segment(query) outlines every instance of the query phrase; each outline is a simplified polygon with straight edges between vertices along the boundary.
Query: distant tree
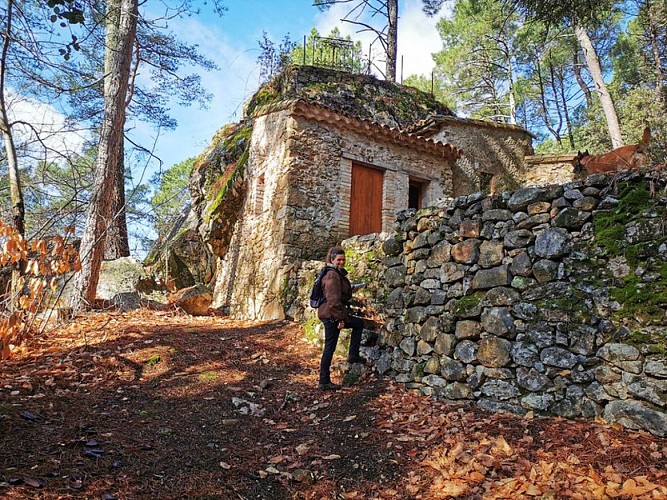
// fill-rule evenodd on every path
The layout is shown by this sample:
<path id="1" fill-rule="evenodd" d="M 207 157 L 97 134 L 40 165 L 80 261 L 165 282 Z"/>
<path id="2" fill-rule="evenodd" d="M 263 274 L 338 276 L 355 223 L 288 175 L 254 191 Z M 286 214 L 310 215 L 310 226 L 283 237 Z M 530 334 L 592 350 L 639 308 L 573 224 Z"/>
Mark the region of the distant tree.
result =
<path id="1" fill-rule="evenodd" d="M 392 82 L 396 82 L 397 68 L 398 28 L 399 12 L 399 0 L 311 0 L 316 7 L 325 10 L 336 4 L 351 4 L 350 8 L 341 21 L 354 25 L 359 28 L 357 32 L 370 32 L 376 35 L 371 45 L 375 42 L 379 42 L 385 55 L 385 68 L 383 72 L 385 79 Z M 427 15 L 432 16 L 436 15 L 446 0 L 422 0 L 423 10 Z M 371 23 L 377 17 L 383 19 L 381 23 Z"/>
<path id="2" fill-rule="evenodd" d="M 518 71 L 517 66 L 518 50 L 515 45 L 522 25 L 516 12 L 495 0 L 459 0 L 456 4 L 451 18 L 444 18 L 439 21 L 437 26 L 443 42 L 443 50 L 435 54 L 436 72 L 447 95 L 456 102 L 456 108 L 472 116 L 516 123 L 516 96 L 515 85 Z"/>
<path id="3" fill-rule="evenodd" d="M 361 72 L 364 67 L 362 48 L 360 42 L 353 43 L 350 36 L 342 37 L 340 30 L 336 27 L 325 37 L 321 36 L 317 29 L 313 28 L 308 36 L 305 47 L 301 44 L 296 46 L 291 52 L 290 57 L 290 63 L 297 65 L 303 64 L 310 65 L 319 65 L 331 67 L 343 67 L 349 69 L 354 72 Z M 343 47 L 336 43 L 337 39 L 348 43 Z"/>
<path id="4" fill-rule="evenodd" d="M 196 157 L 192 157 L 174 165 L 161 173 L 156 173 L 151 180 L 150 185 L 158 185 L 150 201 L 155 219 L 154 227 L 157 234 L 167 234 L 182 211 L 185 206 L 189 203 L 190 198 L 188 188 L 190 175 L 197 159 Z"/>
<path id="5" fill-rule="evenodd" d="M 505 0 L 522 10 L 525 14 L 533 19 L 543 22 L 548 26 L 558 25 L 564 23 L 571 26 L 582 49 L 587 66 L 595 85 L 606 120 L 613 148 L 623 145 L 619 121 L 613 100 L 605 82 L 598 55 L 586 29 L 599 24 L 601 18 L 605 17 L 613 7 L 613 0 L 594 1 L 564 0 Z"/>
<path id="6" fill-rule="evenodd" d="M 286 66 L 290 63 L 292 51 L 296 48 L 297 42 L 291 40 L 289 32 L 278 46 L 269 37 L 264 30 L 262 40 L 257 41 L 260 47 L 260 54 L 257 61 L 260 66 L 260 79 L 263 83 L 268 80 L 275 74 L 282 72 Z"/>
<path id="7" fill-rule="evenodd" d="M 381 45 L 386 57 L 384 75 L 385 79 L 392 82 L 396 81 L 397 63 L 398 8 L 398 0 L 314 0 L 313 4 L 322 10 L 326 10 L 335 4 L 352 2 L 353 5 L 341 21 L 349 23 L 358 27 L 358 33 L 365 32 L 372 32 L 375 36 L 373 42 L 378 41 Z M 372 19 L 378 16 L 385 20 L 381 27 L 374 26 L 365 21 L 367 15 Z"/>

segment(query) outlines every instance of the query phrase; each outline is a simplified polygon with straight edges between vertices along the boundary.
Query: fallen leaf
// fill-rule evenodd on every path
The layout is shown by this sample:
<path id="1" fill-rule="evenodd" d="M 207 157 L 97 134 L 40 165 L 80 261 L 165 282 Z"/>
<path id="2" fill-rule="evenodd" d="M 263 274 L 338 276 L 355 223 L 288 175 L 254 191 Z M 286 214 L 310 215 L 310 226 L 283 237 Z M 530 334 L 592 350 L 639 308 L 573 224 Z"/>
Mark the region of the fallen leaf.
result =
<path id="1" fill-rule="evenodd" d="M 308 451 L 309 447 L 309 446 L 305 444 L 301 444 L 296 447 L 296 450 L 299 455 L 303 455 Z"/>
<path id="2" fill-rule="evenodd" d="M 356 419 L 356 415 L 352 415 L 347 417 L 342 421 L 344 422 L 348 422 L 353 420 Z"/>
<path id="3" fill-rule="evenodd" d="M 322 457 L 322 459 L 327 460 L 334 460 L 339 459 L 342 457 L 339 455 L 335 454 L 332 454 Z"/>
<path id="4" fill-rule="evenodd" d="M 38 478 L 33 478 L 29 477 L 24 479 L 25 484 L 37 488 L 41 488 L 45 486 L 46 486 L 46 481 L 43 480 Z"/>
<path id="5" fill-rule="evenodd" d="M 228 464 L 224 462 L 220 462 L 219 464 L 221 468 L 225 469 L 223 470 L 227 470 L 231 469 L 231 465 Z"/>

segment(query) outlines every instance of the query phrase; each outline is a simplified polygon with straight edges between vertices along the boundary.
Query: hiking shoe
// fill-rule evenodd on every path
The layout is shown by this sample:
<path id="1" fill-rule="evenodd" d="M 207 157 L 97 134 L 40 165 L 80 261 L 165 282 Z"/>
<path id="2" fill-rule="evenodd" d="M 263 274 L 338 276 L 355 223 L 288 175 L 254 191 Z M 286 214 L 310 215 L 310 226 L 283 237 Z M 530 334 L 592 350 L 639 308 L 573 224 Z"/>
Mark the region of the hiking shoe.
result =
<path id="1" fill-rule="evenodd" d="M 366 360 L 360 356 L 359 356 L 348 357 L 347 362 L 350 364 L 356 364 L 354 363 L 361 364 L 366 364 Z"/>
<path id="2" fill-rule="evenodd" d="M 317 387 L 321 390 L 331 390 L 333 391 L 341 389 L 341 385 L 330 382 L 326 383 L 319 383 Z"/>

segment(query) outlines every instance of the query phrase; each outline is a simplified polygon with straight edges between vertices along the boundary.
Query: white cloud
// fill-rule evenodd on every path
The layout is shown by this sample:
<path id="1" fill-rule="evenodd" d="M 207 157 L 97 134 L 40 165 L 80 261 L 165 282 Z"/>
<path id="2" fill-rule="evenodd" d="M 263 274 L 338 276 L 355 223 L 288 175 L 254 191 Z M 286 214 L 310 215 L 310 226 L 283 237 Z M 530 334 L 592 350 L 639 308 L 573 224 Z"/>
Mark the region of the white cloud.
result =
<path id="1" fill-rule="evenodd" d="M 178 128 L 174 131 L 162 131 L 157 142 L 155 154 L 164 160 L 166 168 L 204 150 L 210 143 L 215 132 L 226 123 L 235 122 L 241 119 L 243 103 L 258 89 L 259 70 L 256 60 L 259 49 L 256 44 L 251 47 L 241 47 L 231 39 L 219 24 L 205 23 L 195 17 L 181 19 L 173 25 L 173 30 L 179 39 L 186 43 L 197 45 L 199 52 L 215 62 L 219 69 L 211 71 L 204 71 L 198 68 L 184 68 L 183 73 L 196 72 L 200 75 L 203 88 L 214 96 L 208 103 L 208 109 L 199 109 L 197 104 L 184 108 L 174 102 L 170 112 L 178 120 Z M 141 142 L 152 144 L 157 134 L 149 124 L 137 123 L 135 133 Z"/>
<path id="2" fill-rule="evenodd" d="M 397 80 L 401 78 L 401 57 L 403 61 L 403 77 L 415 74 L 430 74 L 434 66 L 432 54 L 441 49 L 441 40 L 436 28 L 437 22 L 449 7 L 444 7 L 439 14 L 430 18 L 423 13 L 421 0 L 407 0 L 399 2 Z M 330 9 L 319 14 L 316 19 L 316 27 L 321 34 L 327 35 L 334 27 L 338 27 L 343 35 L 349 35 L 355 41 L 361 41 L 365 53 L 367 53 L 371 42 L 376 35 L 369 32 L 356 33 L 361 28 L 348 22 L 339 21 L 349 12 L 351 4 L 335 4 Z M 384 67 L 384 58 L 381 47 L 376 41 L 373 52 L 373 59 L 379 67 Z M 365 18 L 358 20 L 381 28 L 384 20 L 377 17 L 373 19 Z"/>
<path id="3" fill-rule="evenodd" d="M 81 152 L 88 136 L 87 130 L 73 130 L 67 127 L 65 116 L 50 105 L 25 98 L 18 98 L 15 93 L 10 92 L 8 102 L 8 113 L 10 122 L 14 123 L 12 129 L 17 150 L 17 154 L 22 157 L 24 161 L 58 161 Z"/>

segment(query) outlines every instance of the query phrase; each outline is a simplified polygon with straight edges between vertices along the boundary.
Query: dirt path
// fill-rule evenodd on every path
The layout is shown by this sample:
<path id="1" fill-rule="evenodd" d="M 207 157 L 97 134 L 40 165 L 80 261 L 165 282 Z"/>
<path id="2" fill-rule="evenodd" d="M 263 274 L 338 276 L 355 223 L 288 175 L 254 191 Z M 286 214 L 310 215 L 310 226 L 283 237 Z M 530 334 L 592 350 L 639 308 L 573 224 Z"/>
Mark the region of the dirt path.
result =
<path id="1" fill-rule="evenodd" d="M 289 323 L 249 323 L 140 311 L 130 314 L 91 314 L 54 333 L 0 366 L 0 496 L 7 498 L 221 498 L 225 499 L 338 498 L 667 498 L 667 440 L 594 423 L 490 414 L 472 406 L 437 403 L 370 375 L 359 386 L 331 394 L 316 390 L 319 351 L 303 341 L 299 327 Z"/>

